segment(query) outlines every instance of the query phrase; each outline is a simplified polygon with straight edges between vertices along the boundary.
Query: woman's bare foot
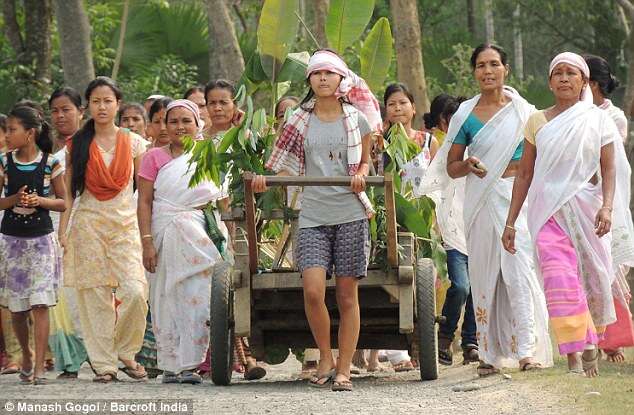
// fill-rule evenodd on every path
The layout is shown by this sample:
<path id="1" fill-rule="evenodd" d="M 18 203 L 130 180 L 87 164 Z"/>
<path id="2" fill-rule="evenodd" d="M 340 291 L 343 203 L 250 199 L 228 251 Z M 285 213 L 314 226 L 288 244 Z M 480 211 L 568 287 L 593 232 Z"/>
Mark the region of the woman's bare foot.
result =
<path id="1" fill-rule="evenodd" d="M 581 358 L 581 353 L 577 352 L 573 353 L 569 353 L 567 356 L 568 366 L 569 373 L 578 374 L 584 374 L 583 370 Z"/>
<path id="2" fill-rule="evenodd" d="M 618 349 L 610 350 L 604 349 L 603 351 L 606 355 L 606 360 L 610 362 L 617 363 L 623 363 L 625 360 L 624 351 L 623 353 L 623 348 L 616 348 Z"/>
<path id="3" fill-rule="evenodd" d="M 493 365 L 485 363 L 484 361 L 481 361 L 477 369 L 477 372 L 480 377 L 487 377 L 496 374 L 500 373 L 500 370 L 494 367 Z"/>
<path id="4" fill-rule="evenodd" d="M 360 349 L 355 351 L 353 355 L 352 363 L 357 367 L 361 369 L 363 369 L 367 368 L 368 364 L 368 362 L 365 357 L 364 349 Z"/>
<path id="5" fill-rule="evenodd" d="M 592 378 L 598 376 L 599 372 L 598 367 L 599 356 L 599 352 L 597 348 L 589 350 L 586 350 L 582 353 L 581 358 L 583 370 L 588 378 Z"/>
<path id="6" fill-rule="evenodd" d="M 541 364 L 535 361 L 535 359 L 531 357 L 526 357 L 528 358 L 520 359 L 519 364 L 521 371 L 529 371 L 538 370 L 543 368 Z"/>

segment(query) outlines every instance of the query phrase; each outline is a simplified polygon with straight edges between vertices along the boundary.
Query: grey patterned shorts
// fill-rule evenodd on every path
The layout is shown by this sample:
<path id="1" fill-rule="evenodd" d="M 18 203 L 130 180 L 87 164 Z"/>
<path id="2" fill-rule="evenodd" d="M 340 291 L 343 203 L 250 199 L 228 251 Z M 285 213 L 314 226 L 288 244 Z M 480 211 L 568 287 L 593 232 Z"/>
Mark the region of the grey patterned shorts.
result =
<path id="1" fill-rule="evenodd" d="M 356 221 L 333 225 L 329 225 L 298 229 L 295 253 L 298 267 L 301 273 L 307 268 L 318 267 L 326 270 L 329 279 L 333 274 L 337 276 L 352 276 L 360 278 L 366 277 L 370 251 L 369 220 L 363 219 Z"/>

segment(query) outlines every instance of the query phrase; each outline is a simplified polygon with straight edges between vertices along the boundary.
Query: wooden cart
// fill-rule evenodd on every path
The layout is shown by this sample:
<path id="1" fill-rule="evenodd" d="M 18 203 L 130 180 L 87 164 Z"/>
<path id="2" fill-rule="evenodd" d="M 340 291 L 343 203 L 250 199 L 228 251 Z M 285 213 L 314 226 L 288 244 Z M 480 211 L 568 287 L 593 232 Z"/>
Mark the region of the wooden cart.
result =
<path id="1" fill-rule="evenodd" d="M 212 283 L 210 320 L 212 381 L 217 385 L 228 385 L 231 381 L 234 336 L 248 337 L 252 353 L 258 360 L 264 360 L 267 351 L 316 347 L 305 316 L 300 273 L 295 270 L 262 271 L 258 269 L 258 236 L 256 230 L 256 212 L 252 187 L 253 174 L 245 172 L 245 209 L 233 209 L 232 214 L 223 216 L 223 220 L 234 222 L 237 230 L 234 242 L 235 265 L 215 273 Z M 359 298 L 361 314 L 361 325 L 358 349 L 406 349 L 418 356 L 421 380 L 433 380 L 438 378 L 435 294 L 435 270 L 429 258 L 416 258 L 416 240 L 411 232 L 398 232 L 396 223 L 393 180 L 391 176 L 366 178 L 367 186 L 384 186 L 387 217 L 387 249 L 388 271 L 370 267 L 367 277 L 359 281 Z M 267 177 L 267 186 L 299 186 L 350 185 L 350 177 L 312 178 L 308 177 Z M 334 278 L 327 281 L 326 304 L 330 312 L 332 324 L 331 338 L 334 349 L 337 343 L 338 314 L 336 304 Z M 274 210 L 265 220 L 285 219 L 284 212 Z M 296 214 L 290 222 L 290 240 L 294 238 L 297 227 Z"/>

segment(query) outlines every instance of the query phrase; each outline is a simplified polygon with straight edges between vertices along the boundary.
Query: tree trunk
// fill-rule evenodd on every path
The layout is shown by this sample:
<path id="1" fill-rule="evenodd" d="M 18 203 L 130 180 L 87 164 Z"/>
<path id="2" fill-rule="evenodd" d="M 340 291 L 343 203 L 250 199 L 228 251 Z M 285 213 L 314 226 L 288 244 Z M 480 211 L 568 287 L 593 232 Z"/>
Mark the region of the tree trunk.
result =
<path id="1" fill-rule="evenodd" d="M 471 33 L 472 39 L 476 39 L 477 37 L 476 29 L 475 8 L 475 0 L 467 0 L 467 26 L 470 33 Z"/>
<path id="2" fill-rule="evenodd" d="M 493 13 L 493 0 L 484 0 L 484 10 L 485 24 L 486 42 L 490 44 L 495 42 L 494 20 Z"/>
<path id="3" fill-rule="evenodd" d="M 523 44 L 521 24 L 521 14 L 520 5 L 518 4 L 515 9 L 513 15 L 513 24 L 514 46 L 514 62 L 515 72 L 518 78 L 522 80 L 524 79 L 524 72 L 523 49 Z"/>
<path id="4" fill-rule="evenodd" d="M 422 126 L 422 114 L 429 109 L 430 102 L 427 93 L 427 89 L 424 71 L 421 40 L 421 30 L 418 17 L 417 0 L 390 0 L 390 4 L 397 61 L 397 71 L 398 79 L 407 85 L 414 97 L 418 115 L 413 122 L 416 127 Z"/>
<path id="5" fill-rule="evenodd" d="M 325 30 L 325 25 L 329 7 L 329 0 L 312 0 L 313 10 L 313 24 L 312 31 L 321 48 L 328 46 Z"/>
<path id="6" fill-rule="evenodd" d="M 223 78 L 234 82 L 238 81 L 244 70 L 244 61 L 236 35 L 233 22 L 229 13 L 229 6 L 226 0 L 207 0 L 208 13 L 209 51 L 209 74 L 211 79 Z"/>
<path id="7" fill-rule="evenodd" d="M 51 37 L 50 35 L 52 15 L 51 0 L 24 0 L 25 12 L 25 43 L 27 51 L 28 60 L 35 63 L 35 80 L 43 85 L 47 85 L 51 83 Z"/>
<path id="8" fill-rule="evenodd" d="M 5 26 L 5 34 L 7 37 L 11 46 L 15 52 L 19 60 L 24 51 L 24 43 L 19 25 L 17 20 L 16 5 L 15 0 L 3 0 L 3 9 L 2 9 Z"/>
<path id="9" fill-rule="evenodd" d="M 53 0 L 60 40 L 61 61 L 64 72 L 64 80 L 66 84 L 83 94 L 87 86 L 95 77 L 92 55 L 92 47 L 90 34 L 91 28 L 82 0 Z"/>
<path id="10" fill-rule="evenodd" d="M 111 77 L 114 81 L 117 79 L 118 74 L 121 63 L 123 53 L 125 38 L 127 27 L 127 23 L 129 12 L 129 0 L 124 0 L 123 11 L 122 15 L 117 49 Z"/>

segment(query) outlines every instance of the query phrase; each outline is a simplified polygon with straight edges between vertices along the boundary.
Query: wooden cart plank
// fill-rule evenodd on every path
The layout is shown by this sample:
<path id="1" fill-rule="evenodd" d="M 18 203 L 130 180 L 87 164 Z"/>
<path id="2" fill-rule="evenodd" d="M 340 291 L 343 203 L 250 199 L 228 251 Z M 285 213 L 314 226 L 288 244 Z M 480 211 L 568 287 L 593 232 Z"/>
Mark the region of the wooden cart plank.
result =
<path id="1" fill-rule="evenodd" d="M 396 215 L 394 193 L 394 184 L 392 175 L 390 173 L 386 173 L 384 177 L 385 181 L 385 203 L 387 227 L 387 256 L 388 264 L 392 267 L 398 267 L 397 235 Z"/>
<path id="2" fill-rule="evenodd" d="M 234 286 L 234 314 L 235 334 L 238 336 L 249 337 L 251 329 L 251 276 L 249 264 L 249 254 L 248 243 L 243 232 L 236 232 L 236 238 L 234 241 L 235 270 L 240 272 L 240 282 Z M 238 228 L 242 230 L 245 225 L 245 222 L 238 222 Z"/>
<path id="3" fill-rule="evenodd" d="M 254 176 L 251 172 L 244 172 L 243 176 L 245 187 L 245 204 L 246 224 L 249 260 L 250 273 L 254 275 L 257 271 L 258 261 L 258 250 L 257 241 L 254 194 L 252 187 Z"/>

